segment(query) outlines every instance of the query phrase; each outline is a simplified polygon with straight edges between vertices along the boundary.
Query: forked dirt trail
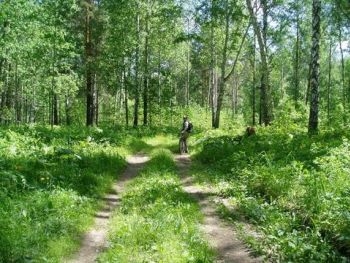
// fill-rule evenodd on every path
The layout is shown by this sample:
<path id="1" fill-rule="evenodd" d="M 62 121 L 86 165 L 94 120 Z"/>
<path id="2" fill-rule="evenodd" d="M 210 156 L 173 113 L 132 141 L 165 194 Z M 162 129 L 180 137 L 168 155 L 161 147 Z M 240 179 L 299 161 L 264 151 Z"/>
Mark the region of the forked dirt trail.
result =
<path id="1" fill-rule="evenodd" d="M 210 245 L 217 251 L 218 257 L 215 263 L 257 263 L 263 261 L 252 257 L 247 249 L 242 242 L 237 239 L 237 236 L 231 225 L 229 225 L 219 218 L 215 211 L 215 206 L 211 203 L 209 198 L 211 194 L 210 190 L 205 190 L 194 185 L 192 179 L 189 175 L 190 158 L 186 155 L 178 155 L 175 157 L 182 180 L 184 190 L 189 194 L 197 201 L 204 216 L 202 227 L 202 231 L 206 234 Z M 110 193 L 103 198 L 105 203 L 103 209 L 97 212 L 95 216 L 95 222 L 93 226 L 83 237 L 81 248 L 71 259 L 66 261 L 70 263 L 92 263 L 96 261 L 98 255 L 107 245 L 108 225 L 110 216 L 120 203 L 121 199 L 121 194 L 124 190 L 126 183 L 137 175 L 139 171 L 148 160 L 148 157 L 141 155 L 135 155 L 127 159 L 128 165 L 121 177 L 115 182 Z"/>
<path id="2" fill-rule="evenodd" d="M 175 158 L 178 166 L 184 190 L 189 194 L 197 201 L 204 216 L 204 219 L 202 225 L 202 230 L 207 236 L 209 243 L 217 252 L 217 263 L 229 263 L 233 262 L 238 263 L 253 263 L 262 262 L 260 258 L 255 258 L 250 255 L 248 250 L 242 242 L 238 240 L 237 235 L 232 226 L 226 223 L 216 214 L 215 207 L 212 203 L 209 198 L 211 194 L 210 190 L 206 190 L 194 185 L 193 181 L 189 174 L 190 158 L 186 155 L 177 155 Z"/>
<path id="3" fill-rule="evenodd" d="M 139 171 L 148 160 L 148 157 L 141 155 L 135 155 L 127 159 L 128 165 L 126 169 L 120 178 L 113 185 L 111 193 L 107 194 L 104 198 L 105 203 L 103 209 L 97 212 L 95 216 L 95 222 L 93 226 L 83 237 L 81 248 L 73 258 L 66 262 L 73 263 L 94 263 L 100 251 L 105 248 L 107 244 L 107 232 L 109 219 L 114 209 L 119 205 L 121 198 L 121 194 L 124 190 L 125 184 L 134 177 L 136 176 Z"/>

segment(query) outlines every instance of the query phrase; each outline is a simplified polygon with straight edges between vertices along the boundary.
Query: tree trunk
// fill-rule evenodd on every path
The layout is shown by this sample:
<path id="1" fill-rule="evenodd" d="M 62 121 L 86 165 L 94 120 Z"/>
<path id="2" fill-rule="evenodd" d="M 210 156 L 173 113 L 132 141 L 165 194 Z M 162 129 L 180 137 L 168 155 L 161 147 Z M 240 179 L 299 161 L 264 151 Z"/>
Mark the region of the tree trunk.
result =
<path id="1" fill-rule="evenodd" d="M 185 96 L 186 106 L 189 106 L 189 97 L 190 91 L 189 93 L 190 79 L 190 69 L 189 65 L 190 61 L 190 50 L 189 39 L 187 39 L 187 63 L 186 68 L 187 74 L 186 87 Z M 187 21 L 187 32 L 189 32 L 189 18 Z"/>
<path id="2" fill-rule="evenodd" d="M 143 92 L 143 125 L 146 126 L 148 125 L 149 103 L 149 51 L 149 35 L 150 31 L 149 24 L 149 20 L 150 16 L 149 11 L 149 2 L 147 5 L 147 12 L 145 22 L 145 33 L 144 54 L 144 63 L 143 68 L 144 66 L 143 85 L 144 83 Z"/>
<path id="3" fill-rule="evenodd" d="M 262 0 L 263 10 L 263 30 L 261 30 L 257 20 L 256 14 L 255 14 L 250 0 L 246 0 L 247 5 L 252 21 L 255 33 L 257 37 L 262 65 L 261 70 L 261 107 L 262 121 L 265 125 L 269 125 L 273 119 L 272 110 L 272 100 L 271 89 L 269 79 L 269 69 L 268 62 L 266 41 L 267 27 L 267 5 L 266 0 Z"/>
<path id="4" fill-rule="evenodd" d="M 125 94 L 124 97 L 125 116 L 125 122 L 127 128 L 129 124 L 129 117 L 128 100 L 128 82 L 126 80 L 126 67 L 124 61 L 124 57 L 123 60 L 123 78 L 124 94 Z"/>
<path id="5" fill-rule="evenodd" d="M 225 27 L 224 44 L 222 54 L 221 69 L 218 89 L 216 99 L 216 109 L 214 113 L 213 125 L 211 125 L 215 128 L 219 128 L 220 120 L 220 116 L 222 105 L 225 89 L 225 79 L 226 69 L 227 57 L 228 41 L 229 35 L 230 17 L 231 13 L 229 9 L 228 2 L 228 0 L 226 0 L 225 3 L 226 16 L 225 19 Z"/>
<path id="6" fill-rule="evenodd" d="M 256 112 L 256 48 L 255 50 L 256 42 L 256 36 L 254 32 L 253 50 L 253 80 L 252 78 L 253 83 L 252 88 L 252 125 L 255 126 L 256 124 L 256 116 L 255 118 Z"/>
<path id="7" fill-rule="evenodd" d="M 14 80 L 13 75 L 14 73 L 13 64 L 10 64 L 9 71 L 8 87 L 7 96 L 7 104 L 6 104 L 8 111 L 7 122 L 5 123 L 10 124 L 13 120 L 14 115 L 13 117 L 12 111 L 14 108 Z"/>
<path id="8" fill-rule="evenodd" d="M 32 84 L 32 102 L 30 106 L 30 118 L 29 122 L 32 123 L 36 123 L 36 105 L 37 107 L 36 102 L 37 104 L 36 97 L 37 97 L 36 86 Z"/>
<path id="9" fill-rule="evenodd" d="M 211 0 L 211 14 L 212 20 L 210 24 L 210 30 L 211 38 L 210 36 L 211 41 L 210 54 L 210 87 L 210 104 L 212 111 L 212 127 L 215 128 L 215 119 L 217 108 L 217 104 L 216 106 L 217 101 L 216 97 L 217 97 L 216 85 L 215 80 L 215 70 L 216 72 L 215 65 L 215 60 L 214 31 L 214 24 L 213 17 L 214 9 L 213 4 L 214 0 Z"/>
<path id="10" fill-rule="evenodd" d="M 244 43 L 249 30 L 250 24 L 248 24 L 244 35 L 241 41 L 240 46 L 238 50 L 232 67 L 229 73 L 226 75 L 227 54 L 228 48 L 228 41 L 230 32 L 230 20 L 232 15 L 232 11 L 229 6 L 229 2 L 227 1 L 225 2 L 226 6 L 225 28 L 224 45 L 222 55 L 222 59 L 220 69 L 220 77 L 218 81 L 218 87 L 216 96 L 214 97 L 215 101 L 214 110 L 212 114 L 213 116 L 212 124 L 213 128 L 219 128 L 220 121 L 220 117 L 223 101 L 225 90 L 226 83 L 229 79 L 235 72 L 236 66 Z"/>
<path id="11" fill-rule="evenodd" d="M 280 79 L 280 83 L 281 97 L 279 98 L 283 99 L 285 96 L 285 92 L 286 94 L 284 86 L 285 80 L 284 68 L 284 64 L 282 62 L 280 72 L 281 74 Z"/>
<path id="12" fill-rule="evenodd" d="M 263 123 L 262 115 L 263 117 L 262 110 L 262 93 L 261 84 L 260 82 L 259 91 L 260 95 L 259 102 L 259 125 L 261 126 Z"/>
<path id="13" fill-rule="evenodd" d="M 51 80 L 51 107 L 50 118 L 49 116 L 51 127 L 54 125 L 58 125 L 58 119 L 57 100 L 57 95 L 55 91 L 55 76 L 56 48 L 56 25 L 55 21 L 56 17 L 56 13 L 55 11 L 55 16 L 53 19 L 54 26 L 54 30 L 53 35 L 54 33 L 53 42 L 53 46 L 52 55 L 53 53 L 52 60 L 52 65 L 51 71 L 52 69 L 51 75 L 52 73 Z"/>
<path id="14" fill-rule="evenodd" d="M 308 130 L 309 134 L 318 133 L 318 127 L 319 119 L 318 121 L 319 99 L 319 70 L 320 64 L 319 66 L 320 48 L 320 27 L 321 21 L 320 17 L 321 11 L 321 0 L 313 0 L 312 17 L 312 36 L 311 59 L 311 66 L 310 85 L 311 97 L 310 106 L 309 123 Z"/>
<path id="15" fill-rule="evenodd" d="M 71 119 L 72 121 L 71 114 L 71 108 L 70 97 L 69 90 L 67 96 L 66 94 L 65 103 L 65 113 L 66 121 L 66 125 L 69 126 L 71 125 Z"/>
<path id="16" fill-rule="evenodd" d="M 205 92 L 207 80 L 206 76 L 206 72 L 205 70 L 201 70 L 201 83 L 200 81 L 201 85 L 200 84 L 201 88 L 201 95 L 200 106 L 203 107 L 204 107 L 205 103 Z"/>
<path id="17" fill-rule="evenodd" d="M 332 40 L 330 40 L 329 47 L 329 56 L 328 60 L 329 62 L 328 75 L 328 79 L 327 96 L 327 115 L 328 125 L 330 125 L 331 121 L 330 113 L 331 101 L 330 102 L 331 98 L 330 96 L 331 92 L 331 87 L 332 83 L 331 83 L 332 65 Z"/>
<path id="18" fill-rule="evenodd" d="M 144 65 L 143 88 L 143 125 L 148 125 L 148 114 L 149 86 L 148 66 L 148 37 L 147 35 L 145 41 L 144 60 Z"/>
<path id="19" fill-rule="evenodd" d="M 18 124 L 22 122 L 22 103 L 23 87 L 20 82 L 20 80 L 18 74 L 18 63 L 16 63 L 15 78 L 15 110 L 16 118 L 15 116 L 16 122 Z M 1 72 L 1 69 L 0 71 Z M 1 73 L 0 74 L 1 76 Z"/>
<path id="20" fill-rule="evenodd" d="M 312 59 L 310 55 L 309 67 L 308 74 L 308 81 L 307 88 L 305 96 L 305 104 L 306 106 L 309 102 L 310 98 L 311 93 L 310 95 L 311 85 L 311 75 L 312 63 Z"/>
<path id="21" fill-rule="evenodd" d="M 12 66 L 11 63 L 7 63 L 7 67 L 5 83 L 5 90 L 3 98 L 4 100 L 3 106 L 5 110 L 4 123 L 6 124 L 10 124 L 11 116 L 10 117 L 13 102 L 12 89 L 13 89 L 11 81 Z"/>
<path id="22" fill-rule="evenodd" d="M 158 66 L 157 70 L 158 78 L 157 82 L 158 92 L 158 106 L 159 114 L 158 112 L 159 117 L 159 121 L 161 125 L 163 123 L 162 116 L 162 100 L 161 83 L 161 51 L 159 46 L 158 55 Z"/>
<path id="23" fill-rule="evenodd" d="M 94 82 L 93 59 L 93 54 L 92 31 L 92 10 L 93 0 L 87 0 L 86 10 L 85 33 L 85 48 L 86 70 L 86 126 L 93 126 L 95 121 L 94 119 L 95 115 L 95 104 L 94 106 L 95 100 L 94 95 L 95 91 L 94 90 Z"/>
<path id="24" fill-rule="evenodd" d="M 232 83 L 232 115 L 235 116 L 237 114 L 238 110 L 238 105 L 239 87 L 239 82 L 237 74 L 233 82 Z"/>
<path id="25" fill-rule="evenodd" d="M 217 101 L 218 91 L 217 81 L 218 83 L 216 71 L 215 65 L 212 70 L 211 90 L 211 97 L 212 115 L 212 126 L 213 128 L 217 128 L 215 125 L 216 118 L 217 114 Z"/>
<path id="26" fill-rule="evenodd" d="M 300 57 L 300 26 L 299 11 L 297 11 L 296 30 L 296 37 L 295 58 L 294 77 L 294 86 L 295 84 L 294 91 L 294 100 L 295 108 L 297 108 L 299 97 L 299 82 L 300 84 L 299 77 L 299 67 L 300 61 L 299 63 Z"/>
<path id="27" fill-rule="evenodd" d="M 59 125 L 59 116 L 58 111 L 59 113 L 58 106 L 59 108 L 58 103 L 58 98 L 57 94 L 54 94 L 53 96 L 53 100 L 52 104 L 53 102 L 52 108 L 53 106 L 53 117 L 52 115 L 53 119 L 52 124 L 55 125 Z"/>
<path id="28" fill-rule="evenodd" d="M 138 126 L 139 109 L 140 99 L 140 94 L 139 90 L 140 86 L 139 81 L 139 56 L 140 50 L 139 46 L 140 38 L 140 19 L 139 14 L 137 14 L 136 19 L 136 23 L 137 31 L 136 29 L 137 34 L 136 39 L 137 39 L 136 43 L 135 60 L 135 98 L 134 111 L 134 115 L 133 126 L 136 127 Z"/>
<path id="29" fill-rule="evenodd" d="M 339 46 L 341 58 L 341 84 L 342 96 L 342 100 L 343 108 L 346 109 L 347 107 L 347 102 L 346 104 L 347 98 L 347 96 L 349 96 L 349 94 L 347 94 L 345 87 L 345 66 L 344 55 L 344 51 L 342 45 L 342 29 L 340 25 L 339 26 Z"/>
<path id="30" fill-rule="evenodd" d="M 94 84 L 93 91 L 94 105 L 94 122 L 97 127 L 99 123 L 99 91 L 99 87 L 97 85 L 97 75 L 98 74 L 94 73 L 94 78 L 93 86 Z"/>

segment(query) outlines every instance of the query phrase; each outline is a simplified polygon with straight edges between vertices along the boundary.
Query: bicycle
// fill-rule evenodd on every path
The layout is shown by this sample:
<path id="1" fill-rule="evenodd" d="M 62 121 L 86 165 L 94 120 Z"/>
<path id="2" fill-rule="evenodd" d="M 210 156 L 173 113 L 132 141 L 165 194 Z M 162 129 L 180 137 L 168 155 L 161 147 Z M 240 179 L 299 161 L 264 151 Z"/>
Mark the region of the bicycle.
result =
<path id="1" fill-rule="evenodd" d="M 180 137 L 179 142 L 179 150 L 180 154 L 184 154 L 186 150 L 185 149 L 185 144 L 184 140 Z"/>
<path id="2" fill-rule="evenodd" d="M 179 143 L 179 150 L 180 154 L 183 154 L 188 152 L 187 145 L 186 141 L 188 136 L 187 134 L 182 133 L 180 134 Z"/>

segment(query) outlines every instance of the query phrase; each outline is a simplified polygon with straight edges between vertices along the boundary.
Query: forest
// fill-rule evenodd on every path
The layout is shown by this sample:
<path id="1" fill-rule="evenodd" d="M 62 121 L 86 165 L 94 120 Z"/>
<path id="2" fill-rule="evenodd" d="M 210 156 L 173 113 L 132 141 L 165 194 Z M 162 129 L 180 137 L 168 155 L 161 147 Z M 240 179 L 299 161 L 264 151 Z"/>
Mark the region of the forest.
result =
<path id="1" fill-rule="evenodd" d="M 124 190 L 120 204 L 113 213 L 108 228 L 108 248 L 98 255 L 97 262 L 217 262 L 218 254 L 199 229 L 205 218 L 196 199 L 185 192 L 178 166 L 178 145 L 183 116 L 188 116 L 194 128 L 189 137 L 188 174 L 197 186 L 210 189 L 211 200 L 220 219 L 229 224 L 252 254 L 264 262 L 350 262 L 350 196 L 350 1 L 344 0 L 0 0 L 0 262 L 66 262 L 80 249 L 83 234 L 93 225 L 95 213 L 101 209 L 103 197 L 129 166 L 128 157 L 142 153 L 150 158 L 138 175 Z M 255 132 L 247 134 L 247 126 Z"/>

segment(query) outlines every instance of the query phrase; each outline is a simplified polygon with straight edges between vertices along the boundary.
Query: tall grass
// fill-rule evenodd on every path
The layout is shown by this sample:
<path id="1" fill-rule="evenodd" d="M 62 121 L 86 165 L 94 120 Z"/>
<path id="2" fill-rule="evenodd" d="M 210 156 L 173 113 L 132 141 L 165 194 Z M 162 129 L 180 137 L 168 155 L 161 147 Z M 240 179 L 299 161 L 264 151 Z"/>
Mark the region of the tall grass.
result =
<path id="1" fill-rule="evenodd" d="M 180 181 L 176 173 L 176 167 L 169 151 L 161 150 L 154 152 L 153 158 L 149 162 L 138 178 L 134 179 L 128 186 L 122 198 L 121 207 L 115 213 L 111 223 L 111 230 L 109 240 L 110 244 L 110 248 L 100 256 L 99 262 L 183 262 L 213 262 L 213 254 L 202 237 L 198 227 L 201 216 L 198 206 L 181 188 Z"/>
<path id="2" fill-rule="evenodd" d="M 349 156 L 349 142 L 350 134 L 346 131 L 323 132 L 317 136 L 309 137 L 303 129 L 291 126 L 287 127 L 275 125 L 271 127 L 258 129 L 257 136 L 248 137 L 226 134 L 227 135 L 213 134 L 205 137 L 198 141 L 195 158 L 197 162 L 196 176 L 199 181 L 206 183 L 215 188 L 217 195 L 230 200 L 235 209 L 231 217 L 237 220 L 242 216 L 255 225 L 262 238 L 258 239 L 252 237 L 246 238 L 256 250 L 265 255 L 270 262 L 350 262 L 350 222 L 349 212 L 350 198 L 348 193 L 350 189 L 349 176 L 350 161 Z"/>
<path id="3" fill-rule="evenodd" d="M 79 235 L 92 223 L 93 212 L 98 206 L 100 196 L 110 188 L 112 182 L 125 165 L 124 156 L 126 152 L 124 148 L 128 141 L 128 136 L 125 131 L 79 128 L 73 128 L 28 126 L 27 127 L 19 126 L 0 130 L 0 262 L 62 262 L 63 258 L 79 246 Z"/>

